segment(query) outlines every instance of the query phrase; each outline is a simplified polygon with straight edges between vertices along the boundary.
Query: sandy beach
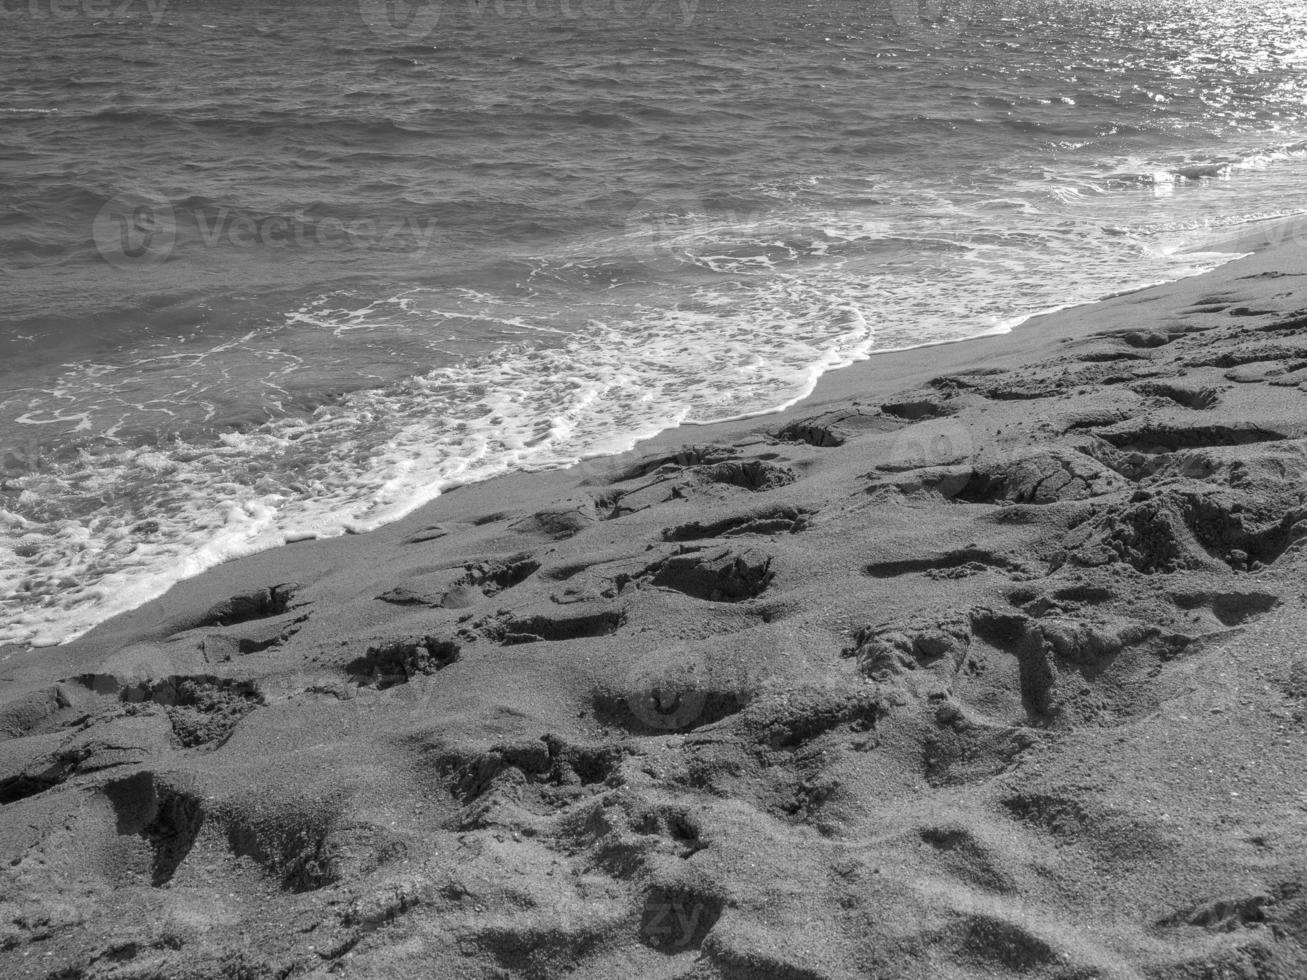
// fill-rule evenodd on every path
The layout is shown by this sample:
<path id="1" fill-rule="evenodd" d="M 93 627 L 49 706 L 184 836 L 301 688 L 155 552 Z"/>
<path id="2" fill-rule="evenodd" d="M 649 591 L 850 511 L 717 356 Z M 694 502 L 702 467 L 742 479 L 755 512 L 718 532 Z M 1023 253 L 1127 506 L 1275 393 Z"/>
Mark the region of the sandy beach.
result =
<path id="1" fill-rule="evenodd" d="M 669 431 L 623 456 L 459 487 L 400 522 L 369 534 L 293 544 L 218 567 L 58 648 L 8 651 L 0 662 L 0 975 L 8 977 L 858 978 L 1255 979 L 1307 977 L 1307 595 L 1307 253 L 1282 227 L 1254 231 L 1242 247 L 1278 243 L 1207 274 L 1035 319 L 1004 335 L 886 354 L 823 377 L 813 395 L 781 415 Z"/>

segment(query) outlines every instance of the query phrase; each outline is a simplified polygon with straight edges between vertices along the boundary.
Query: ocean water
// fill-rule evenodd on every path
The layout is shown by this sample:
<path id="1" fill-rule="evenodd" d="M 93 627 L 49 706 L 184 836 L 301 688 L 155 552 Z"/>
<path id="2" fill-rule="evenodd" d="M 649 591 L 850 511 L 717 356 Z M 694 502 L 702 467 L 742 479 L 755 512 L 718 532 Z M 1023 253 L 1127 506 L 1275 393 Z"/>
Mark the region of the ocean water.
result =
<path id="1" fill-rule="evenodd" d="M 769 412 L 805 395 L 822 373 L 882 350 L 1003 330 L 1034 312 L 1200 271 L 1223 261 L 1208 245 L 1242 222 L 1302 212 L 1307 141 L 1307 5 L 1283 0 L 448 0 L 4 0 L 0 23 L 0 642 L 46 644 L 66 639 L 217 562 L 299 537 L 367 530 L 405 514 L 452 484 L 616 451 L 669 426 Z"/>

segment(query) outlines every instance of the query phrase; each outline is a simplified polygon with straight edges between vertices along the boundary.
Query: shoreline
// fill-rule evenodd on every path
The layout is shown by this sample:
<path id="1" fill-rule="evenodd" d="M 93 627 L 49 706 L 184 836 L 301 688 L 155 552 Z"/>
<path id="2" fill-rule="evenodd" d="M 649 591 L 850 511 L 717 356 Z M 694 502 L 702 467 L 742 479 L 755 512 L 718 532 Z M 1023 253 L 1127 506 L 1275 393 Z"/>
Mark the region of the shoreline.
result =
<path id="1" fill-rule="evenodd" d="M 1157 292 L 1159 300 L 1202 290 L 1205 281 L 1216 285 L 1241 264 L 1284 264 L 1303 235 L 1307 213 L 1257 223 L 1235 235 L 1210 244 L 1203 250 L 1237 257 L 1197 275 L 1120 292 L 1100 299 L 1030 316 L 1007 331 L 876 352 L 843 367 L 822 374 L 808 395 L 777 411 L 708 423 L 684 422 L 638 441 L 628 450 L 585 458 L 565 468 L 506 472 L 484 480 L 451 486 L 400 518 L 366 532 L 301 538 L 224 561 L 172 585 L 162 594 L 109 617 L 75 637 L 48 645 L 0 647 L 0 670 L 16 658 L 75 648 L 104 632 L 112 636 L 128 635 L 151 617 L 155 607 L 169 609 L 209 590 L 209 578 L 220 589 L 237 580 L 247 566 L 265 575 L 282 565 L 298 566 L 310 555 L 314 568 L 325 568 L 345 559 L 354 544 L 374 540 L 383 548 L 423 526 L 466 511 L 461 505 L 469 490 L 480 489 L 528 507 L 530 499 L 575 490 L 591 473 L 620 468 L 625 462 L 686 444 L 736 439 L 775 429 L 834 404 L 884 396 L 922 384 L 929 375 L 964 366 L 979 368 L 1003 364 L 1045 351 L 1093 329 L 1093 322 L 1108 315 L 1112 305 Z"/>
<path id="2" fill-rule="evenodd" d="M 1097 299 L 1069 304 L 1011 319 L 1011 325 L 978 334 L 904 347 L 873 350 L 839 366 L 822 371 L 811 384 L 807 392 L 773 409 L 706 422 L 683 422 L 650 436 L 638 437 L 628 449 L 615 453 L 608 452 L 581 458 L 569 466 L 560 468 L 563 472 L 594 465 L 600 460 L 620 458 L 640 451 L 645 445 L 661 445 L 681 431 L 709 430 L 724 426 L 745 425 L 799 411 L 821 391 L 825 379 L 882 356 L 985 340 L 1023 329 L 1032 322 L 1141 291 L 1209 274 L 1240 258 L 1241 247 L 1254 240 L 1276 241 L 1276 227 L 1288 227 L 1301 220 L 1301 216 L 1261 221 L 1234 237 L 1220 240 L 1200 249 L 1191 249 L 1195 254 L 1230 255 L 1227 260 L 1202 273 L 1116 292 Z M 506 478 L 555 471 L 529 469 L 509 470 L 470 484 L 457 483 L 441 490 L 436 497 L 418 504 L 402 516 L 364 531 L 345 529 L 330 535 L 307 531 L 286 534 L 281 544 L 258 548 L 221 561 L 166 587 L 163 591 L 107 616 L 91 626 L 56 640 L 40 638 L 22 643 L 0 644 L 0 665 L 16 651 L 61 647 L 76 641 L 115 619 L 156 601 L 181 583 L 233 562 L 241 562 L 257 555 L 309 541 L 324 541 L 376 533 L 386 527 L 403 521 L 431 506 L 449 493 L 470 485 L 479 485 Z"/>

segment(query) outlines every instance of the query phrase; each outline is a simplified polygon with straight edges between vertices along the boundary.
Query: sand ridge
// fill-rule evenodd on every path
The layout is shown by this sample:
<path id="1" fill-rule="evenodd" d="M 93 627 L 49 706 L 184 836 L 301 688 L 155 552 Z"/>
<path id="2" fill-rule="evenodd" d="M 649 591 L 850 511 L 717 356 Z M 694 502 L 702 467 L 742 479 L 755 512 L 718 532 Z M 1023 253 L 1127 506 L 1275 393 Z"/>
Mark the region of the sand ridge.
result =
<path id="1" fill-rule="evenodd" d="M 1291 245 L 1193 280 L 1061 314 L 1006 337 L 894 355 L 825 381 L 814 398 L 782 417 L 672 433 L 625 457 L 457 490 L 403 524 L 351 541 L 302 543 L 215 570 L 63 649 L 10 654 L 0 665 L 0 974 L 46 978 L 290 976 L 816 978 L 1285 978 L 1307 976 L 1307 657 L 1301 640 L 1307 600 L 1307 297 Z"/>

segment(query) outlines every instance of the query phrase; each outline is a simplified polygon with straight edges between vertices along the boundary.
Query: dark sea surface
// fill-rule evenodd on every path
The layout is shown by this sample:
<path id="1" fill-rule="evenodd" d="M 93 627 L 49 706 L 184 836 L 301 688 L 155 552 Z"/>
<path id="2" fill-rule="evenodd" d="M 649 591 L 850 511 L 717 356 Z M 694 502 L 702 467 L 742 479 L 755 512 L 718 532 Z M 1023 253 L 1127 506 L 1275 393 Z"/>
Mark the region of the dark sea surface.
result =
<path id="1" fill-rule="evenodd" d="M 418 6 L 374 0 L 2 0 L 0 33 L 0 641 L 47 643 L 66 638 L 212 564 L 300 536 L 368 529 L 400 516 L 452 484 L 618 450 L 673 424 L 768 412 L 804 396 L 823 372 L 885 349 L 1004 330 L 1031 313 L 1206 269 L 1227 258 L 1203 249 L 1237 224 L 1307 209 L 1307 5 L 1271 0 L 1051 0 L 1027 3 L 986 0 L 454 0 Z"/>

